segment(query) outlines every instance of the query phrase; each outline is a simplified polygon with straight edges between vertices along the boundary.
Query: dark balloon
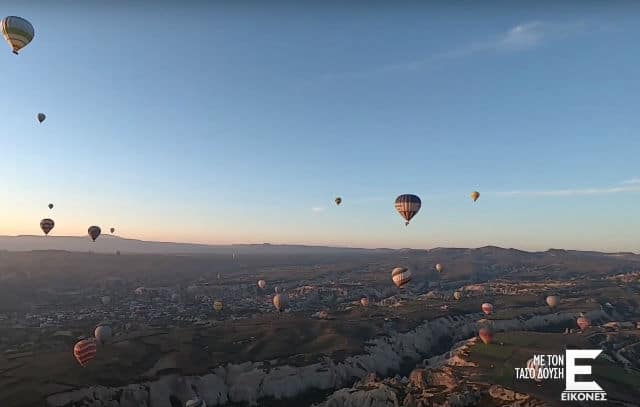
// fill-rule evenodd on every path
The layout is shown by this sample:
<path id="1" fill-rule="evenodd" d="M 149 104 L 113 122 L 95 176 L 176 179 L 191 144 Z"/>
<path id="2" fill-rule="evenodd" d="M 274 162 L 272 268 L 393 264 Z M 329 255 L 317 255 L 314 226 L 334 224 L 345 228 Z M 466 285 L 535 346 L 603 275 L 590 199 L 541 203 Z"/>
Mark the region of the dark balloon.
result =
<path id="1" fill-rule="evenodd" d="M 53 220 L 48 218 L 46 218 L 41 220 L 40 225 L 40 226 L 42 230 L 45 234 L 46 235 L 54 228 L 55 224 Z"/>
<path id="2" fill-rule="evenodd" d="M 92 226 L 88 228 L 88 233 L 92 240 L 95 242 L 96 239 L 100 236 L 101 232 L 101 228 L 97 226 Z"/>
<path id="3" fill-rule="evenodd" d="M 405 220 L 405 225 L 408 225 L 411 219 L 417 214 L 421 207 L 421 201 L 419 197 L 415 195 L 409 194 L 405 194 L 397 197 L 395 203 L 395 208 Z"/>

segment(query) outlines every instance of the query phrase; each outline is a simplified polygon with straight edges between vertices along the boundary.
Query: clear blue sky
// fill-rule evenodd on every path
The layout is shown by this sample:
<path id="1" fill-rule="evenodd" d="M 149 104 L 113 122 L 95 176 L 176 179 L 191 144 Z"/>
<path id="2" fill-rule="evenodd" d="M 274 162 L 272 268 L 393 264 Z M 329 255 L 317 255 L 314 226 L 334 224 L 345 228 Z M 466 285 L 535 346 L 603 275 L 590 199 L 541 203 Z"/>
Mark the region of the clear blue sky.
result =
<path id="1" fill-rule="evenodd" d="M 4 43 L 0 48 L 1 86 L 3 91 L 0 174 L 0 234 L 39 234 L 39 219 L 49 215 L 57 221 L 52 235 L 82 235 L 90 224 L 116 227 L 122 237 L 212 243 L 247 242 L 300 243 L 374 247 L 503 246 L 537 250 L 551 247 L 640 251 L 640 113 L 639 4 L 631 2 L 524 2 L 460 2 L 446 7 L 408 1 L 394 7 L 380 2 L 304 2 L 195 2 L 179 7 L 168 2 L 115 2 L 65 1 L 54 7 L 42 2 L 3 2 L 0 13 L 25 17 L 35 25 L 36 39 L 16 57 Z M 396 195 L 413 192 L 422 198 L 423 209 L 406 229 L 393 206 Z M 477 188 L 483 194 L 475 205 L 467 195 Z M 48 115 L 42 126 L 35 121 L 38 111 Z M 343 205 L 336 208 L 333 198 L 343 196 Z"/>

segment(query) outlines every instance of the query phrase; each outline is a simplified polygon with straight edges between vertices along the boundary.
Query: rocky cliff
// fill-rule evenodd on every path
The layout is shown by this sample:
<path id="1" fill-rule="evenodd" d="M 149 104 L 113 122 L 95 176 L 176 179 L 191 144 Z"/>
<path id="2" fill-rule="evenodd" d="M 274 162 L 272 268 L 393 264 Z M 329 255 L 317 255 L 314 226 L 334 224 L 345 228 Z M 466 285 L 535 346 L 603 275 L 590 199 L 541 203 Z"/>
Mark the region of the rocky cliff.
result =
<path id="1" fill-rule="evenodd" d="M 301 367 L 284 365 L 278 366 L 278 360 L 269 361 L 269 365 L 251 362 L 221 366 L 202 376 L 191 376 L 167 375 L 152 381 L 116 388 L 109 388 L 99 386 L 51 395 L 47 399 L 47 407 L 173 407 L 171 399 L 183 402 L 197 396 L 205 400 L 208 406 L 218 406 L 230 403 L 246 403 L 257 406 L 259 400 L 264 398 L 280 400 L 296 398 L 312 391 L 332 391 L 348 386 L 372 373 L 382 377 L 398 372 L 408 363 L 415 363 L 449 348 L 455 343 L 475 336 L 477 331 L 476 322 L 482 315 L 476 314 L 440 318 L 426 322 L 415 329 L 404 333 L 394 333 L 389 336 L 375 338 L 368 342 L 363 354 L 350 357 L 337 363 L 328 358 L 319 363 Z M 576 315 L 571 313 L 557 313 L 493 321 L 494 331 L 539 330 L 549 326 L 567 324 L 575 320 Z M 348 404 L 362 401 L 355 396 L 352 401 L 346 401 L 339 391 L 327 399 L 327 407 L 338 405 L 331 401 L 338 398 Z M 587 316 L 594 322 L 608 317 L 603 311 L 592 311 Z M 380 398 L 387 394 L 389 385 L 379 384 Z M 469 393 L 469 398 L 473 399 L 474 395 Z"/>

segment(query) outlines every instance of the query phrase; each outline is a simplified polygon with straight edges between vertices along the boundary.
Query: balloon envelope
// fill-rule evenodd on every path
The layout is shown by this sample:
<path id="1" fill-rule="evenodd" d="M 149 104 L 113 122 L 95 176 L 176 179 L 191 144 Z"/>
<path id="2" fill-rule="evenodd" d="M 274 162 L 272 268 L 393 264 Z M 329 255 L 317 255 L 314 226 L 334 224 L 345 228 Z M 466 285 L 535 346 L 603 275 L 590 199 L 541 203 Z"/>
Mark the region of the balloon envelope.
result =
<path id="1" fill-rule="evenodd" d="M 282 312 L 284 308 L 285 302 L 284 298 L 281 293 L 277 293 L 273 298 L 273 302 L 274 306 L 278 312 Z"/>
<path id="2" fill-rule="evenodd" d="M 12 49 L 13 53 L 17 55 L 21 49 L 30 43 L 33 39 L 35 34 L 34 29 L 30 22 L 23 18 L 15 16 L 7 16 L 0 23 L 2 34 L 9 45 Z"/>
<path id="3" fill-rule="evenodd" d="M 438 273 L 441 273 L 444 269 L 445 268 L 441 265 L 443 264 L 437 263 L 439 264 L 436 264 L 435 268 Z"/>
<path id="4" fill-rule="evenodd" d="M 539 382 L 543 379 L 542 378 L 537 376 L 541 373 L 539 373 L 541 369 L 541 366 L 536 363 L 535 362 L 533 358 L 532 358 L 528 360 L 526 365 L 527 369 L 529 369 L 530 373 L 530 377 L 534 379 L 535 381 Z"/>
<path id="5" fill-rule="evenodd" d="M 340 197 L 336 197 L 335 200 L 336 204 L 339 205 L 341 204 L 342 200 L 342 198 Z"/>
<path id="6" fill-rule="evenodd" d="M 482 311 L 487 315 L 493 314 L 492 313 L 494 308 L 492 304 L 488 303 L 483 303 L 482 306 Z"/>
<path id="7" fill-rule="evenodd" d="M 100 325 L 94 330 L 94 335 L 96 339 L 100 344 L 104 344 L 110 340 L 112 336 L 112 329 L 107 325 Z"/>
<path id="8" fill-rule="evenodd" d="M 91 360 L 95 358 L 96 354 L 96 342 L 92 339 L 85 339 L 76 343 L 74 347 L 74 355 L 82 367 L 86 366 Z"/>
<path id="9" fill-rule="evenodd" d="M 258 281 L 258 287 L 261 289 L 265 289 L 266 287 L 266 281 L 261 279 L 261 280 Z"/>
<path id="10" fill-rule="evenodd" d="M 400 288 L 407 284 L 410 280 L 411 282 L 412 275 L 411 271 L 407 268 L 403 267 L 396 267 L 392 272 L 392 280 L 397 287 Z"/>
<path id="11" fill-rule="evenodd" d="M 489 344 L 492 342 L 493 338 L 493 334 L 492 330 L 488 327 L 484 327 L 479 330 L 479 336 L 481 340 L 482 340 L 484 344 Z"/>
<path id="12" fill-rule="evenodd" d="M 110 229 L 110 233 L 113 234 L 115 232 L 115 228 L 111 227 Z"/>
<path id="13" fill-rule="evenodd" d="M 591 323 L 589 319 L 583 316 L 582 316 L 577 319 L 577 324 L 581 330 L 584 330 L 590 327 L 590 323 Z"/>
<path id="14" fill-rule="evenodd" d="M 48 206 L 49 209 L 51 209 L 55 206 L 51 203 L 49 203 Z"/>
<path id="15" fill-rule="evenodd" d="M 559 304 L 559 298 L 556 296 L 548 296 L 546 299 L 546 303 L 547 303 L 549 307 L 554 308 Z"/>
<path id="16" fill-rule="evenodd" d="M 101 232 L 101 231 L 100 227 L 96 226 L 90 226 L 88 229 L 88 233 L 92 240 L 95 242 L 96 239 L 100 236 Z"/>
<path id="17" fill-rule="evenodd" d="M 223 303 L 220 301 L 215 301 L 213 305 L 213 307 L 216 312 L 220 312 L 223 308 Z"/>
<path id="18" fill-rule="evenodd" d="M 55 224 L 55 222 L 51 219 L 47 218 L 40 220 L 40 227 L 41 229 L 44 233 L 46 235 L 54 228 Z"/>
<path id="19" fill-rule="evenodd" d="M 46 119 L 46 115 L 43 113 L 38 113 L 37 118 L 37 120 L 41 123 Z"/>
<path id="20" fill-rule="evenodd" d="M 395 207 L 398 212 L 405 220 L 405 225 L 408 225 L 411 219 L 417 214 L 421 207 L 421 201 L 419 197 L 415 195 L 409 194 L 404 194 L 397 197 L 395 203 Z"/>
<path id="21" fill-rule="evenodd" d="M 473 191 L 470 195 L 471 198 L 474 202 L 477 201 L 480 196 L 480 193 L 477 191 Z"/>
<path id="22" fill-rule="evenodd" d="M 454 292 L 453 295 L 454 299 L 459 300 L 462 298 L 462 293 L 458 291 Z"/>
<path id="23" fill-rule="evenodd" d="M 185 407 L 207 407 L 207 406 L 204 400 L 197 398 L 195 399 L 193 399 L 186 402 Z"/>

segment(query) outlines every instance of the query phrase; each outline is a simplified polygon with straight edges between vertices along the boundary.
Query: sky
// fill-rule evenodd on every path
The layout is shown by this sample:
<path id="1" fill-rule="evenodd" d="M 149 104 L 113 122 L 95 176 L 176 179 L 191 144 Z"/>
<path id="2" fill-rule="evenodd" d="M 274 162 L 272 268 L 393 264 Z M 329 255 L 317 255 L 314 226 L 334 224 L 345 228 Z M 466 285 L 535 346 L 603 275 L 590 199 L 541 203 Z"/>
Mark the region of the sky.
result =
<path id="1" fill-rule="evenodd" d="M 39 219 L 50 216 L 57 223 L 51 235 L 85 235 L 88 226 L 115 227 L 117 236 L 139 239 L 220 244 L 269 242 L 365 247 L 415 248 L 500 246 L 534 250 L 561 248 L 640 252 L 640 113 L 640 53 L 638 49 L 640 4 L 629 1 L 416 2 L 276 1 L 163 2 L 121 1 L 3 2 L 0 14 L 26 17 L 35 26 L 35 39 L 16 57 L 6 44 L 0 44 L 0 87 L 5 96 L 0 103 L 0 235 L 40 234 Z M 419 194 L 423 207 L 407 228 L 393 206 L 397 194 Z M 468 196 L 473 189 L 482 192 L 476 204 Z M 38 111 L 48 115 L 43 125 L 35 121 Z M 339 208 L 333 201 L 337 195 L 344 199 Z"/>

